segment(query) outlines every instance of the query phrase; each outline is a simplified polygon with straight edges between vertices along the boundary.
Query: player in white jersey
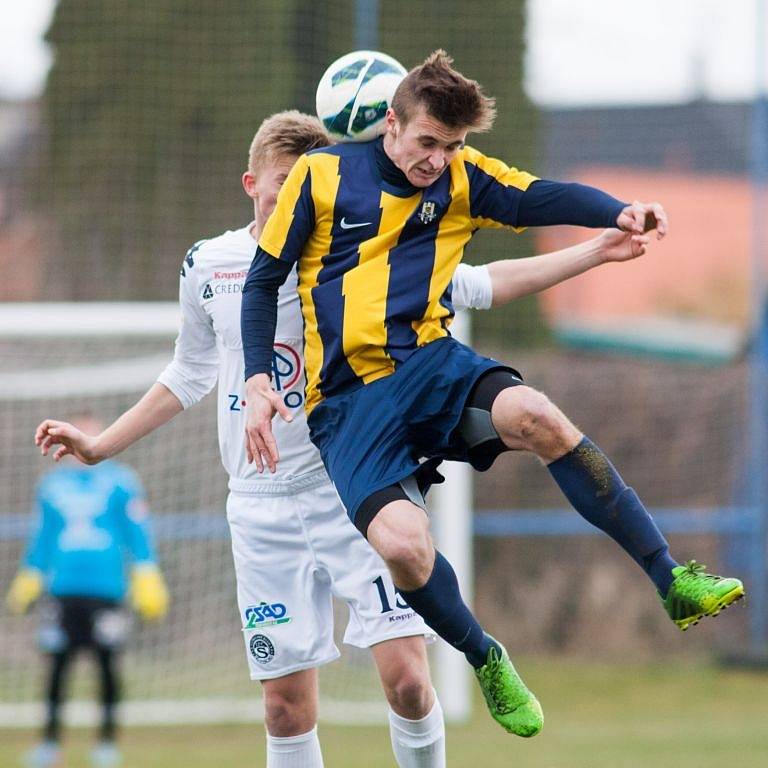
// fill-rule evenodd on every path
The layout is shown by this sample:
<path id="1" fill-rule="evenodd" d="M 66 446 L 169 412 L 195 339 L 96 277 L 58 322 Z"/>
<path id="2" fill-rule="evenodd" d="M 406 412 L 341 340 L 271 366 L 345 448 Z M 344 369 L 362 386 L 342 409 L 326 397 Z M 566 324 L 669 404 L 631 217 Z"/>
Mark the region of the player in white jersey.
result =
<path id="1" fill-rule="evenodd" d="M 70 453 L 87 463 L 95 463 L 120 451 L 205 396 L 218 381 L 218 429 L 222 460 L 230 477 L 227 507 L 237 579 L 238 599 L 251 677 L 264 685 L 269 767 L 323 765 L 317 735 L 317 667 L 339 657 L 333 641 L 332 595 L 345 600 L 351 609 L 344 640 L 349 644 L 372 649 L 389 705 L 393 749 L 399 766 L 440 766 L 445 765 L 443 716 L 431 685 L 423 637 L 430 631 L 397 594 L 384 563 L 350 523 L 310 441 L 304 416 L 302 323 L 294 273 L 279 291 L 278 327 L 273 356 L 273 381 L 293 421 L 274 420 L 274 429 L 282 450 L 278 473 L 263 475 L 247 459 L 244 437 L 245 413 L 242 344 L 240 336 L 240 293 L 261 229 L 273 208 L 280 186 L 299 154 L 329 141 L 317 119 L 290 111 L 267 118 L 254 138 L 243 185 L 254 202 L 255 221 L 243 228 L 194 244 L 182 264 L 180 287 L 183 321 L 173 360 L 142 400 L 100 435 L 92 439 L 65 422 L 46 420 L 38 428 L 35 440 L 45 454 L 57 443 L 54 459 Z M 554 254 L 476 267 L 461 265 L 454 278 L 453 302 L 456 307 L 487 308 L 542 289 L 606 261 L 626 260 L 642 254 L 649 238 L 608 231 L 591 242 Z"/>

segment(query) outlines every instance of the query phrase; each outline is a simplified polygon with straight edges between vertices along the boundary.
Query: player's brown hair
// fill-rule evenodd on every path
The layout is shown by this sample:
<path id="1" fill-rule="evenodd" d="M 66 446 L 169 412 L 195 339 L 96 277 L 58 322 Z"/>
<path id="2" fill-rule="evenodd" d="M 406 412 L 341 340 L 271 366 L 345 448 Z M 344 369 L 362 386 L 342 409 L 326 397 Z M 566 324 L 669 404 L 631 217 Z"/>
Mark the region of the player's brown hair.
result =
<path id="1" fill-rule="evenodd" d="M 412 118 L 415 110 L 421 105 L 425 107 L 428 115 L 451 128 L 467 128 L 474 132 L 483 132 L 491 129 L 496 114 L 495 99 L 484 94 L 482 87 L 478 82 L 467 78 L 452 67 L 453 59 L 441 48 L 429 55 L 424 62 L 411 70 L 399 85 L 392 100 L 392 107 L 399 121 L 406 123 Z"/>
<path id="2" fill-rule="evenodd" d="M 299 156 L 313 149 L 330 145 L 332 140 L 319 119 L 294 109 L 273 114 L 262 122 L 251 143 L 248 158 L 248 171 L 255 174 L 266 165 L 283 156 Z"/>

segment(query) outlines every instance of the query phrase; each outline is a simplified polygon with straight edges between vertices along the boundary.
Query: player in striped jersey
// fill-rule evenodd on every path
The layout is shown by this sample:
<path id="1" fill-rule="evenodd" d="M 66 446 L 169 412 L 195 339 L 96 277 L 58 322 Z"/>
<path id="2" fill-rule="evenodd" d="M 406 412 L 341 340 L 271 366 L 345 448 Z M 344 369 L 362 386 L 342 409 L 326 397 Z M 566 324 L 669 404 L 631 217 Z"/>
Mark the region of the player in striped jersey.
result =
<path id="1" fill-rule="evenodd" d="M 405 77 L 395 95 L 382 140 L 318 149 L 301 158 L 287 178 L 273 215 L 264 228 L 244 289 L 242 331 L 247 382 L 249 456 L 274 473 L 280 454 L 272 432 L 272 415 L 291 416 L 269 383 L 277 289 L 296 266 L 304 318 L 308 424 L 311 436 L 353 522 L 385 560 L 401 593 L 439 635 L 463 652 L 475 670 L 493 717 L 507 730 L 525 737 L 538 733 L 544 723 L 540 705 L 517 674 L 502 646 L 485 632 L 463 602 L 452 567 L 432 545 L 422 497 L 442 459 L 466 460 L 479 470 L 487 469 L 502 450 L 529 450 L 543 461 L 568 499 L 585 518 L 613 537 L 648 574 L 681 629 L 743 595 L 740 581 L 710 576 L 672 560 L 666 541 L 632 489 L 628 488 L 605 455 L 542 394 L 524 385 L 517 371 L 455 342 L 447 331 L 453 314 L 452 276 L 474 231 L 482 227 L 520 228 L 556 224 L 615 227 L 638 235 L 656 227 L 660 238 L 667 232 L 667 216 L 659 203 L 628 205 L 588 186 L 544 181 L 485 156 L 465 144 L 467 133 L 491 128 L 495 106 L 478 85 L 456 72 L 445 52 L 437 51 Z"/>
<path id="2" fill-rule="evenodd" d="M 278 328 L 273 350 L 273 376 L 283 402 L 292 410 L 293 422 L 274 424 L 284 450 L 279 473 L 265 477 L 248 463 L 244 446 L 243 365 L 239 325 L 240 291 L 260 232 L 273 207 L 282 183 L 301 152 L 329 141 L 317 119 L 291 111 L 269 117 L 254 137 L 243 185 L 254 202 L 254 221 L 240 229 L 194 244 L 183 262 L 179 289 L 184 319 L 173 362 L 141 402 L 93 442 L 62 423 L 44 422 L 37 435 L 45 450 L 58 443 L 89 464 L 121 450 L 203 397 L 218 379 L 219 435 L 223 463 L 230 476 L 230 497 L 227 503 L 247 656 L 252 676 L 264 682 L 269 767 L 280 768 L 289 752 L 309 766 L 320 765 L 320 752 L 315 729 L 317 702 L 317 667 L 336 658 L 329 591 L 349 601 L 353 614 L 345 641 L 372 648 L 392 710 L 390 716 L 393 749 L 400 766 L 438 766 L 444 764 L 443 725 L 439 705 L 432 695 L 422 637 L 426 629 L 397 595 L 385 566 L 350 523 L 326 475 L 316 448 L 310 442 L 303 413 L 304 384 L 301 335 L 302 325 L 295 276 L 280 289 Z M 458 266 L 452 295 L 456 306 L 484 309 L 545 288 L 607 261 L 623 261 L 643 254 L 648 238 L 608 231 L 591 241 L 556 253 L 476 267 Z"/>

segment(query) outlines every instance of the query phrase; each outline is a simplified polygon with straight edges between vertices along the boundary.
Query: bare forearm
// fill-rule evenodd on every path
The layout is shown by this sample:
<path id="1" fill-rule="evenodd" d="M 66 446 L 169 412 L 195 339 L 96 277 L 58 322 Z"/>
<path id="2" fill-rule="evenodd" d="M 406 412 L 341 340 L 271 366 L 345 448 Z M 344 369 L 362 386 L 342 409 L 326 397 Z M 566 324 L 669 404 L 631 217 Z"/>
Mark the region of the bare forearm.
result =
<path id="1" fill-rule="evenodd" d="M 96 450 L 100 459 L 106 459 L 121 452 L 140 439 L 164 424 L 184 409 L 176 396 L 166 387 L 159 383 L 155 383 L 139 401 L 102 432 L 97 439 Z"/>
<path id="2" fill-rule="evenodd" d="M 493 293 L 492 306 L 499 306 L 518 298 L 540 292 L 570 278 L 583 273 L 603 262 L 598 237 L 588 241 L 556 252 L 520 259 L 510 259 L 489 263 L 487 267 L 492 281 Z"/>

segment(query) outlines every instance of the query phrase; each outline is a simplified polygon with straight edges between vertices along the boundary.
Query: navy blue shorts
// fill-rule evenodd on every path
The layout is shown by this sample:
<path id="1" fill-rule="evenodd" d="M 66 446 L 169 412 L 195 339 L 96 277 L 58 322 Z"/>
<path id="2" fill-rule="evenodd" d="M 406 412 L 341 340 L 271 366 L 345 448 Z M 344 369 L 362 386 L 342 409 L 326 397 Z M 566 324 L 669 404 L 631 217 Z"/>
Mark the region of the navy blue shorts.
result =
<path id="1" fill-rule="evenodd" d="M 392 374 L 346 394 L 338 395 L 323 401 L 314 408 L 308 419 L 311 439 L 319 449 L 326 468 L 353 523 L 361 504 L 373 493 L 413 475 L 418 468 L 420 458 L 430 458 L 469 461 L 467 446 L 455 433 L 468 395 L 479 378 L 491 370 L 515 371 L 497 361 L 480 355 L 451 337 L 444 337 L 419 348 Z"/>

